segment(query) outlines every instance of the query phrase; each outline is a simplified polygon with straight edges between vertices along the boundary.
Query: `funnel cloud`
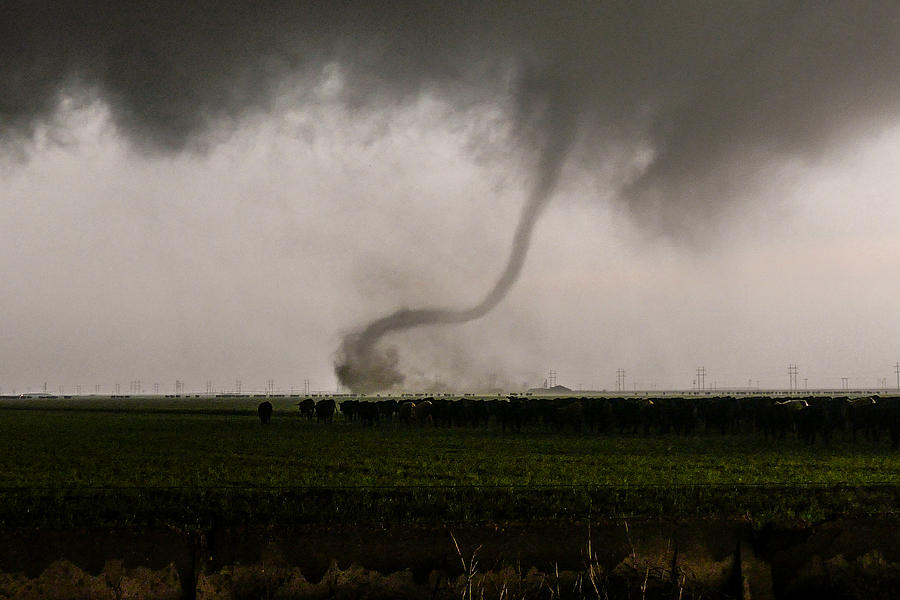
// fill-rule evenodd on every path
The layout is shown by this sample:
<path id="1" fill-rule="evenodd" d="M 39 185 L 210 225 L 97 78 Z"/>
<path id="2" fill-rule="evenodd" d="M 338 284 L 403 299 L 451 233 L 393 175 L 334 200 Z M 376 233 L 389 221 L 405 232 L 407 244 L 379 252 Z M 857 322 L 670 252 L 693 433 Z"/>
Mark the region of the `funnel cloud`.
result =
<path id="1" fill-rule="evenodd" d="M 370 322 L 343 338 L 334 365 L 339 379 L 353 390 L 386 389 L 404 380 L 397 352 L 379 347 L 384 336 L 424 325 L 461 323 L 484 316 L 501 301 L 521 274 L 535 226 L 566 172 L 591 174 L 618 163 L 630 165 L 613 173 L 614 201 L 644 231 L 690 241 L 719 216 L 754 202 L 755 191 L 784 165 L 814 163 L 835 147 L 881 132 L 900 112 L 900 4 L 880 1 L 760 2 L 553 2 L 376 3 L 372 2 L 162 3 L 121 2 L 7 3 L 0 10 L 0 135 L 6 155 L 26 162 L 38 141 L 61 125 L 58 117 L 66 107 L 102 103 L 112 126 L 137 152 L 152 155 L 202 154 L 228 138 L 242 122 L 281 111 L 336 105 L 356 115 L 381 115 L 430 95 L 439 98 L 461 119 L 478 107 L 496 108 L 509 135 L 507 148 L 531 178 L 504 269 L 482 300 L 470 308 L 403 308 Z"/>
<path id="2" fill-rule="evenodd" d="M 394 348 L 379 349 L 376 344 L 387 334 L 421 326 L 464 323 L 475 320 L 487 314 L 505 297 L 521 273 L 535 226 L 557 183 L 567 148 L 560 145 L 560 140 L 567 140 L 567 136 L 557 135 L 553 138 L 556 143 L 555 147 L 545 149 L 537 180 L 522 209 L 512 242 L 509 258 L 499 278 L 486 296 L 476 305 L 466 309 L 401 309 L 370 323 L 361 330 L 347 335 L 342 342 L 334 372 L 342 384 L 356 392 L 381 391 L 402 383 L 405 379 L 399 368 L 399 359 Z"/>

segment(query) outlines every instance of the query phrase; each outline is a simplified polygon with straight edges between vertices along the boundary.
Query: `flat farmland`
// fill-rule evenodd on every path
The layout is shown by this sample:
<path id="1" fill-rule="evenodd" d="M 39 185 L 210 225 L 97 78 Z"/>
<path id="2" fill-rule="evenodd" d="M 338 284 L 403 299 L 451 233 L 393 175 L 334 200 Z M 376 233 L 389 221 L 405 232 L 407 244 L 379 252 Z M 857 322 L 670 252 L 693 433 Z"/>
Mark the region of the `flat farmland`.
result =
<path id="1" fill-rule="evenodd" d="M 0 455 L 0 518 L 5 525 L 143 524 L 201 525 L 210 521 L 303 522 L 383 522 L 487 521 L 630 516 L 743 516 L 753 519 L 817 519 L 835 515 L 892 513 L 900 500 L 900 453 L 883 444 L 844 440 L 810 446 L 793 439 L 771 444 L 757 435 L 708 433 L 655 436 L 561 432 L 525 428 L 520 432 L 502 431 L 499 427 L 467 428 L 422 426 L 383 422 L 371 427 L 342 422 L 340 415 L 328 426 L 301 418 L 291 398 L 274 398 L 275 412 L 271 425 L 262 426 L 255 414 L 256 399 L 201 399 L 6 400 L 0 403 L 0 429 L 4 450 Z"/>

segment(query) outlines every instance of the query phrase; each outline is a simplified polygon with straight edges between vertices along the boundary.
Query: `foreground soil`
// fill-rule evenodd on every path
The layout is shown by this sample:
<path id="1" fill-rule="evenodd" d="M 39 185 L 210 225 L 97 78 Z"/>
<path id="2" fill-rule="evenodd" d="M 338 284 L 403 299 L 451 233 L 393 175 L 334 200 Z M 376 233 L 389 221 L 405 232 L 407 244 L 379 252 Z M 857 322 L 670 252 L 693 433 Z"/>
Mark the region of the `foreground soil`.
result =
<path id="1" fill-rule="evenodd" d="M 234 599 L 255 598 L 753 598 L 892 598 L 900 583 L 900 522 L 892 518 L 758 526 L 740 520 L 559 522 L 460 527 L 399 528 L 313 526 L 288 530 L 241 528 L 182 531 L 174 529 L 64 530 L 17 529 L 0 531 L 0 598 L 111 598 Z"/>

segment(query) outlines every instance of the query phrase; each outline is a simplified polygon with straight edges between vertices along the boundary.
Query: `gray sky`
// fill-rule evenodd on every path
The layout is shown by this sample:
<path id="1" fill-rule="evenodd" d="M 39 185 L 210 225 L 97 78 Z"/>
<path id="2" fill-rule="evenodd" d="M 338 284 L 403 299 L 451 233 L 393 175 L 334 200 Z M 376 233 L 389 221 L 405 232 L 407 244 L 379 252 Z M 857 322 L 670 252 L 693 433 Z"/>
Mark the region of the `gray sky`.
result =
<path id="1" fill-rule="evenodd" d="M 0 255 L 0 381 L 3 391 L 81 386 L 85 392 L 138 380 L 170 392 L 176 378 L 201 391 L 210 379 L 217 389 L 262 389 L 269 378 L 280 388 L 335 389 L 334 362 L 343 337 L 400 308 L 468 308 L 483 300 L 504 267 L 523 204 L 553 169 L 561 169 L 544 197 L 521 276 L 494 310 L 476 321 L 390 333 L 378 345 L 394 349 L 407 386 L 427 386 L 437 378 L 460 387 L 483 387 L 492 373 L 510 389 L 540 384 L 553 367 L 563 385 L 614 389 L 616 368 L 626 369 L 628 388 L 691 388 L 696 366 L 706 367 L 706 386 L 787 386 L 787 364 L 796 364 L 810 386 L 875 386 L 883 377 L 894 386 L 900 319 L 894 300 L 900 292 L 900 168 L 900 9 L 885 3 L 844 3 L 838 6 L 692 3 L 661 11 L 628 3 L 588 9 L 543 6 L 378 10 L 365 4 L 316 12 L 282 5 L 249 15 L 237 4 L 197 15 L 174 4 L 149 14 L 128 3 L 49 14 L 23 8 L 5 18 L 0 53 L 0 221 L 4 250 Z"/>

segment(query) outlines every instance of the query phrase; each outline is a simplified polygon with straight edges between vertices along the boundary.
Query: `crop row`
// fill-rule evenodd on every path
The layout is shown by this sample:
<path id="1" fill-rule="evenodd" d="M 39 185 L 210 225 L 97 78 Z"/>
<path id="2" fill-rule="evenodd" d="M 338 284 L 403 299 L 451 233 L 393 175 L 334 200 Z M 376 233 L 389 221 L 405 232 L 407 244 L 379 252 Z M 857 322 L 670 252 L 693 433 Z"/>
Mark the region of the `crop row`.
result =
<path id="1" fill-rule="evenodd" d="M 630 518 L 744 517 L 755 521 L 788 520 L 814 521 L 837 516 L 894 515 L 900 500 L 900 485 L 720 486 L 586 486 L 552 487 L 434 486 L 343 488 L 90 488 L 71 489 L 13 488 L 0 489 L 0 527 L 58 527 L 175 526 L 187 529 L 248 524 L 278 527 L 311 524 L 333 524 L 436 525 L 483 522 L 514 522 Z"/>

